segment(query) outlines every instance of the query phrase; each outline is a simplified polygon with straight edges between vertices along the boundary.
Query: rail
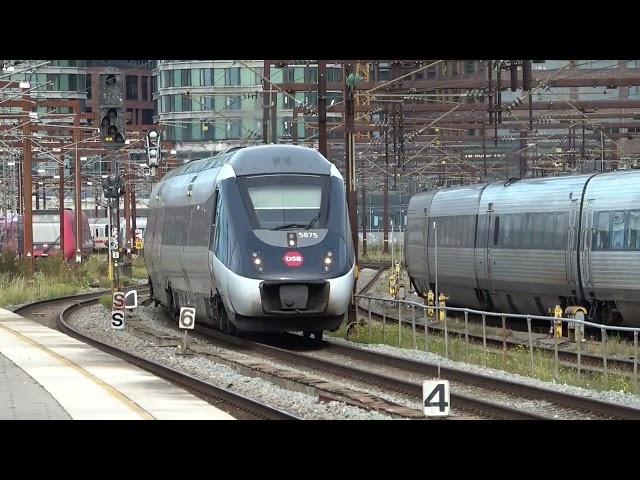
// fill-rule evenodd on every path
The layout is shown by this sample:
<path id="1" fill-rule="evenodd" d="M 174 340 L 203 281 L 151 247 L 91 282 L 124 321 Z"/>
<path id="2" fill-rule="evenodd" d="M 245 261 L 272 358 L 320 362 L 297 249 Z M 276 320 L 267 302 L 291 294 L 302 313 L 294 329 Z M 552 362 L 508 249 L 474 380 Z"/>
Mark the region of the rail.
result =
<path id="1" fill-rule="evenodd" d="M 562 325 L 566 324 L 568 329 L 579 329 L 583 332 L 585 327 L 592 327 L 600 330 L 601 334 L 604 381 L 608 387 L 607 340 L 610 332 L 621 332 L 632 333 L 634 346 L 633 367 L 634 391 L 638 393 L 638 339 L 640 332 L 640 328 L 604 325 L 579 319 L 534 315 L 529 315 L 491 312 L 466 308 L 443 306 L 438 304 L 432 305 L 426 305 L 410 300 L 398 300 L 363 294 L 355 294 L 355 300 L 356 310 L 362 308 L 357 300 L 368 300 L 368 315 L 371 322 L 371 302 L 375 301 L 383 303 L 383 342 L 385 333 L 386 306 L 390 304 L 398 307 L 398 325 L 411 324 L 413 329 L 414 347 L 415 349 L 416 321 L 416 309 L 422 310 L 422 318 L 426 318 L 427 309 L 434 311 L 434 318 L 438 318 L 440 311 L 464 313 L 465 359 L 468 359 L 469 337 L 469 314 L 482 316 L 483 346 L 485 354 L 487 349 L 486 320 L 488 316 L 502 319 L 503 339 L 503 349 L 506 350 L 506 319 L 513 319 L 526 320 L 531 371 L 535 371 L 532 320 L 539 320 L 549 322 L 552 329 L 558 324 Z M 553 335 L 554 339 L 554 379 L 559 377 L 559 343 L 557 335 Z M 444 335 L 445 357 L 449 359 L 449 338 L 447 324 L 447 314 L 444 318 Z M 581 349 L 581 341 L 577 341 L 577 362 L 578 378 L 582 374 Z M 402 306 L 412 311 L 411 320 L 403 319 Z M 428 330 L 425 319 L 425 350 L 428 351 Z M 399 345 L 401 345 L 402 328 L 398 328 Z"/>

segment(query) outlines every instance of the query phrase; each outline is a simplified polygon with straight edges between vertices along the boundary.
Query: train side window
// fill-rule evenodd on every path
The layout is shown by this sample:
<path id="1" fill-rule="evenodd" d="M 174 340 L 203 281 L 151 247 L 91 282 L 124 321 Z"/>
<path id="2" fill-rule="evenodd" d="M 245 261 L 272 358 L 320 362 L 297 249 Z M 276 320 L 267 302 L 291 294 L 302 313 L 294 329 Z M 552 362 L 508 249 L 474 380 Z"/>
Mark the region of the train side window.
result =
<path id="1" fill-rule="evenodd" d="M 214 227 L 216 222 L 218 209 L 219 207 L 218 203 L 219 191 L 217 188 L 214 193 L 213 203 L 214 209 L 213 207 L 212 222 L 212 228 Z"/>
<path id="2" fill-rule="evenodd" d="M 640 210 L 632 210 L 629 212 L 628 229 L 627 237 L 628 239 L 628 248 L 631 250 L 640 250 Z"/>
<path id="3" fill-rule="evenodd" d="M 501 245 L 505 248 L 512 248 L 512 224 L 513 220 L 512 215 L 505 215 L 503 219 L 503 226 L 501 232 Z"/>
<path id="4" fill-rule="evenodd" d="M 533 213 L 523 213 L 522 237 L 522 244 L 523 248 L 531 248 L 532 244 L 532 219 Z"/>
<path id="5" fill-rule="evenodd" d="M 221 208 L 221 196 L 218 189 L 216 189 L 214 195 L 213 206 L 214 204 L 213 212 L 211 228 L 210 241 L 210 250 L 211 250 L 217 253 L 218 241 L 220 227 L 216 224 L 218 223 L 219 212 Z"/>
<path id="6" fill-rule="evenodd" d="M 512 230 L 513 228 L 512 237 L 512 248 L 522 248 L 522 242 L 523 214 L 514 214 L 513 217 Z"/>
<path id="7" fill-rule="evenodd" d="M 623 250 L 625 247 L 625 211 L 614 211 L 612 217 L 612 227 L 611 248 L 614 250 Z"/>
<path id="8" fill-rule="evenodd" d="M 499 238 L 500 222 L 500 217 L 496 215 L 494 222 L 494 232 L 493 241 L 494 247 L 498 245 Z"/>
<path id="9" fill-rule="evenodd" d="M 567 241 L 567 233 L 568 223 L 567 216 L 565 212 L 557 212 L 555 221 L 556 225 L 556 249 L 564 249 Z"/>
<path id="10" fill-rule="evenodd" d="M 595 218 L 594 224 L 595 226 L 593 236 L 592 249 L 597 250 L 605 250 L 610 248 L 610 236 L 609 232 L 610 228 L 610 211 L 602 211 L 594 214 Z"/>

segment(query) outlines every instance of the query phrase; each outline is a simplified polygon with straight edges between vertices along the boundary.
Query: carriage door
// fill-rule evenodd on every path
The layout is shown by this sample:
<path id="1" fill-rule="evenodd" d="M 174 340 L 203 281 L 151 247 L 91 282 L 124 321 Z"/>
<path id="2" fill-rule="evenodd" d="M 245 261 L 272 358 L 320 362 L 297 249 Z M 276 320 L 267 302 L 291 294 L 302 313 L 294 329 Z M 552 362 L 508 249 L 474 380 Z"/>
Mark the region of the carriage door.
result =
<path id="1" fill-rule="evenodd" d="M 592 204 L 594 198 L 585 200 L 583 207 L 579 249 L 581 276 L 581 280 L 584 288 L 590 288 L 593 286 L 591 274 L 591 251 L 593 239 L 594 225 L 593 221 L 594 219 Z M 606 232 L 608 233 L 609 216 L 608 212 L 603 212 L 599 215 L 601 223 L 606 221 Z M 607 242 L 608 238 L 604 236 L 599 241 Z"/>
<path id="2" fill-rule="evenodd" d="M 577 285 L 577 256 L 578 224 L 579 198 L 571 198 L 571 206 L 569 212 L 569 216 L 565 257 L 565 269 L 567 281 L 571 285 Z"/>
<path id="3" fill-rule="evenodd" d="M 483 296 L 493 293 L 493 289 L 491 285 L 491 273 L 492 251 L 494 236 L 495 223 L 500 221 L 493 211 L 493 205 L 490 203 L 488 208 L 484 215 L 479 216 L 478 221 L 477 230 L 478 234 L 475 251 L 476 271 L 476 275 L 478 283 L 478 288 Z"/>

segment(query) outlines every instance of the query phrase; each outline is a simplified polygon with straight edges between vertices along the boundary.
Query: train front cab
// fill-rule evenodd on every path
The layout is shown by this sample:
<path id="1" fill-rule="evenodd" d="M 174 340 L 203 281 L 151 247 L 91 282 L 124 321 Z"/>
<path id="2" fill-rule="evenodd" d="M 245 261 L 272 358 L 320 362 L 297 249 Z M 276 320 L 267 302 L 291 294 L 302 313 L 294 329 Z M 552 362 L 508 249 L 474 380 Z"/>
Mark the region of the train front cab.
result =
<path id="1" fill-rule="evenodd" d="M 222 290 L 221 294 L 232 322 L 238 329 L 245 331 L 311 331 L 336 330 L 340 325 L 349 306 L 354 282 L 354 258 L 342 179 L 336 176 L 292 173 L 275 175 L 244 176 L 226 179 L 219 183 L 215 226 L 210 255 L 215 278 Z"/>

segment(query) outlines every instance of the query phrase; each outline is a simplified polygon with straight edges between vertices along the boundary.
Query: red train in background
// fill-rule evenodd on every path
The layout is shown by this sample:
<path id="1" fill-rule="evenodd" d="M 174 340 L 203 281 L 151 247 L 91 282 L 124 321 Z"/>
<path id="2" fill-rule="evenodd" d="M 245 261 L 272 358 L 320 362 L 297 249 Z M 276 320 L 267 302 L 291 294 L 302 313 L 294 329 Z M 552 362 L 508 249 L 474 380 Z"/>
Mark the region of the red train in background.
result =
<path id="1" fill-rule="evenodd" d="M 33 214 L 33 257 L 46 257 L 60 253 L 60 223 L 59 210 L 35 210 Z M 8 249 L 22 255 L 23 241 L 23 224 L 21 215 L 13 214 L 6 218 L 0 217 L 0 247 Z M 65 259 L 74 259 L 76 240 L 75 212 L 69 209 L 64 210 L 64 253 Z M 94 245 L 87 217 L 83 212 L 82 217 L 82 241 L 81 250 L 82 256 L 86 258 L 91 254 Z"/>

